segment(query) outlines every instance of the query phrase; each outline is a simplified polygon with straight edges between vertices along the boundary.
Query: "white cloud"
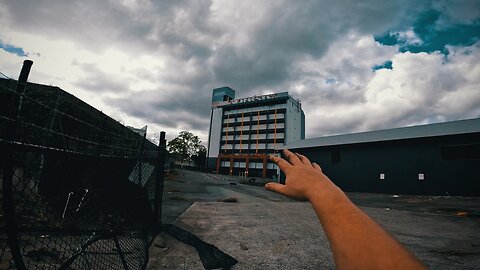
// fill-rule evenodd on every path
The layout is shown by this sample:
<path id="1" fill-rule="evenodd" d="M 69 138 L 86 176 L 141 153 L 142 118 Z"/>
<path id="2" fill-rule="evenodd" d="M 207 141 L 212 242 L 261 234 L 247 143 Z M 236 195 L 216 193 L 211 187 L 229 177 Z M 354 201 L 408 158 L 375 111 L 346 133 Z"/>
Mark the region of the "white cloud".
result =
<path id="1" fill-rule="evenodd" d="M 365 90 L 369 82 L 374 76 L 373 67 L 392 59 L 397 52 L 397 47 L 383 46 L 373 40 L 371 35 L 360 35 L 351 33 L 331 44 L 325 55 L 319 59 L 308 59 L 297 62 L 297 69 L 300 74 L 299 79 L 291 84 L 291 93 L 302 100 L 302 107 L 306 113 L 307 137 L 318 136 L 322 134 L 345 132 L 351 131 L 359 124 L 358 119 L 353 120 L 349 115 L 355 112 L 357 104 L 363 103 L 365 99 Z"/>
<path id="2" fill-rule="evenodd" d="M 399 42 L 401 42 L 401 45 L 421 45 L 423 42 L 416 34 L 413 30 L 413 28 L 410 28 L 405 31 L 399 32 L 391 32 L 390 34 L 395 37 L 396 37 Z"/>
<path id="3" fill-rule="evenodd" d="M 446 56 L 439 53 L 397 53 L 392 57 L 393 70 L 385 69 L 376 70 L 371 76 L 364 78 L 361 95 L 355 102 L 321 103 L 309 117 L 315 134 L 341 133 L 350 131 L 362 131 L 441 121 L 480 117 L 480 64 L 478 60 L 480 56 L 480 42 L 470 47 L 449 47 L 450 54 Z"/>

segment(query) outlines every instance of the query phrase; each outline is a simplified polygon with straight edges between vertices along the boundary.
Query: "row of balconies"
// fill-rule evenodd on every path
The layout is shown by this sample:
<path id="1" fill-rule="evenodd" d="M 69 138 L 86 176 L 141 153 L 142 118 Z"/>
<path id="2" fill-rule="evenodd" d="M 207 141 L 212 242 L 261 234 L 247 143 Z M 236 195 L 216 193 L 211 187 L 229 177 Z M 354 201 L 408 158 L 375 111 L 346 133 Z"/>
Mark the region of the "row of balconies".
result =
<path id="1" fill-rule="evenodd" d="M 279 144 L 284 144 L 285 140 L 284 139 L 280 139 L 276 138 L 274 139 L 265 139 L 261 140 L 259 139 L 258 141 L 254 139 L 252 140 L 243 140 L 221 141 L 221 145 L 240 145 L 240 144 L 244 145 L 251 144 L 249 145 L 266 144 L 274 144 L 272 143 Z"/>
<path id="2" fill-rule="evenodd" d="M 255 143 L 237 144 L 231 145 L 233 144 L 224 144 L 221 146 L 221 150 L 241 149 L 244 150 L 250 149 L 251 150 L 259 149 L 271 149 L 269 150 L 279 149 L 283 147 L 285 145 L 282 143 L 277 143 L 258 143 L 258 145 Z"/>
<path id="3" fill-rule="evenodd" d="M 285 128 L 285 123 L 272 123 L 274 124 L 269 124 L 253 125 L 249 126 L 247 125 L 241 126 L 232 127 L 234 126 L 224 127 L 222 128 L 222 132 L 226 132 L 241 131 L 259 130 L 272 129 L 281 129 Z"/>
<path id="4" fill-rule="evenodd" d="M 243 154 L 241 155 L 248 154 L 253 154 L 251 155 L 258 154 L 271 154 L 275 152 L 274 149 L 256 149 L 254 145 L 253 147 L 252 145 L 253 149 L 242 149 L 244 150 L 236 149 L 225 149 L 221 150 L 221 154 Z M 281 149 L 279 148 L 280 149 L 275 149 L 277 150 Z"/>
<path id="5" fill-rule="evenodd" d="M 284 119 L 285 117 L 286 116 L 282 113 L 278 114 L 276 116 L 273 114 L 268 115 L 268 117 L 267 119 L 267 115 L 260 115 L 259 117 L 255 115 L 256 116 L 245 116 L 243 117 L 243 121 L 244 123 L 249 122 L 254 122 L 261 121 L 269 119 L 273 119 L 272 120 L 276 118 L 278 120 L 280 119 Z M 242 122 L 242 117 L 237 117 L 231 118 L 224 117 L 223 122 L 224 124 L 228 123 L 229 124 L 236 122 L 238 123 Z"/>
<path id="6" fill-rule="evenodd" d="M 245 121 L 243 122 L 243 126 L 258 125 L 270 124 L 274 124 L 277 123 L 277 124 L 281 123 L 285 123 L 285 119 L 267 119 L 269 120 L 251 121 Z M 223 127 L 227 127 L 227 126 L 231 127 L 232 126 L 241 126 L 242 124 L 242 122 L 237 122 L 233 123 L 223 123 Z"/>
<path id="7" fill-rule="evenodd" d="M 282 128 L 274 130 L 276 129 L 254 130 L 247 130 L 231 132 L 232 131 L 228 132 L 223 131 L 222 130 L 221 135 L 230 135 L 234 134 L 239 135 L 241 132 L 243 135 L 247 135 L 249 134 L 252 136 L 256 136 L 257 132 L 259 134 L 267 134 L 272 133 L 272 134 L 276 133 L 277 134 L 284 133 L 285 130 Z"/>
<path id="8" fill-rule="evenodd" d="M 286 104 L 276 104 L 278 105 L 270 106 L 257 107 L 251 108 L 253 107 L 234 110 L 228 110 L 224 112 L 224 115 L 230 115 L 230 117 L 241 117 L 242 112 L 244 116 L 257 116 L 258 114 L 262 115 L 269 114 L 274 114 L 275 112 L 280 113 L 285 113 L 286 111 Z"/>
<path id="9" fill-rule="evenodd" d="M 249 168 L 252 169 L 263 169 L 263 163 L 255 162 L 249 162 Z M 233 167 L 236 168 L 246 168 L 246 162 L 235 162 L 234 160 L 233 165 Z M 221 161 L 221 167 L 230 167 L 230 161 Z M 267 163 L 267 169 L 275 169 L 275 165 L 272 163 Z"/>
<path id="10" fill-rule="evenodd" d="M 224 141 L 243 140 L 252 140 L 252 141 L 269 139 L 284 139 L 284 133 L 279 133 L 273 134 L 275 133 L 263 134 L 256 134 L 254 133 L 250 135 L 234 135 L 236 136 L 231 135 L 225 136 L 227 135 L 222 136 L 221 140 Z"/>

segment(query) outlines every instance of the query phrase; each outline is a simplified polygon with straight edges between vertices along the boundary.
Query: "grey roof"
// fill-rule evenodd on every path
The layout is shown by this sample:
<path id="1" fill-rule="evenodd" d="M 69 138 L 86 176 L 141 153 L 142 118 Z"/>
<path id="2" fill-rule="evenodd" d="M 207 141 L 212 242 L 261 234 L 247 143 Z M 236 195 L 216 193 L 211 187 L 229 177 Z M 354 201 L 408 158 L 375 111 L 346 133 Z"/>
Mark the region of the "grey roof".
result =
<path id="1" fill-rule="evenodd" d="M 362 143 L 407 139 L 427 137 L 431 137 L 448 135 L 472 133 L 476 133 L 480 132 L 480 118 L 455 121 L 399 128 L 371 131 L 347 134 L 319 137 L 292 142 L 284 147 L 289 149 L 315 147 Z"/>

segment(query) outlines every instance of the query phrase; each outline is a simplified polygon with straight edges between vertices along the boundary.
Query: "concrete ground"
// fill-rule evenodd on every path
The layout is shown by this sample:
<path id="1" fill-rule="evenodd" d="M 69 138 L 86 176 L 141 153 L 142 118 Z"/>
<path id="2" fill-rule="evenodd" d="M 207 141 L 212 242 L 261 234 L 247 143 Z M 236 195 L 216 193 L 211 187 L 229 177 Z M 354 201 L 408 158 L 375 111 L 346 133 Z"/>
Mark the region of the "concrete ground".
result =
<path id="1" fill-rule="evenodd" d="M 172 223 L 191 232 L 207 242 L 213 244 L 239 261 L 232 269 L 334 269 L 333 259 L 328 242 L 313 210 L 309 203 L 295 201 L 265 190 L 260 186 L 240 184 L 243 179 L 181 170 L 178 175 L 172 175 L 166 179 L 163 214 L 164 222 Z M 347 195 L 369 215 L 393 235 L 432 269 L 480 269 L 480 198 L 457 197 L 390 195 L 382 194 L 350 193 Z M 204 269 L 195 249 L 180 242 L 168 235 L 159 235 L 150 250 L 150 261 L 147 269 Z"/>

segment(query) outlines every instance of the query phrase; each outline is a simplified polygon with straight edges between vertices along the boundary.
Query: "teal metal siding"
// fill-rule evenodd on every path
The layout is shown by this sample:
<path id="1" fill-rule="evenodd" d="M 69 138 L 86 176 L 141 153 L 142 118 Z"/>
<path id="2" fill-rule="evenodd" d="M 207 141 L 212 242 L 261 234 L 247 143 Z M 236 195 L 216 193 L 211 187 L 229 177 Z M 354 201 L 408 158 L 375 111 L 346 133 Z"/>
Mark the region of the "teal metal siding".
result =
<path id="1" fill-rule="evenodd" d="M 400 194 L 462 195 L 480 196 L 480 158 L 471 156 L 467 159 L 460 159 L 446 160 L 442 159 L 442 147 L 461 145 L 480 145 L 480 133 L 471 133 L 427 138 L 419 138 L 389 141 L 354 144 L 290 149 L 308 156 L 311 161 L 319 163 L 323 170 L 339 187 L 348 192 L 366 192 Z M 332 164 L 331 151 L 341 151 L 341 163 Z M 425 180 L 418 180 L 418 173 L 424 173 Z M 380 181 L 380 173 L 385 173 L 385 179 Z"/>

